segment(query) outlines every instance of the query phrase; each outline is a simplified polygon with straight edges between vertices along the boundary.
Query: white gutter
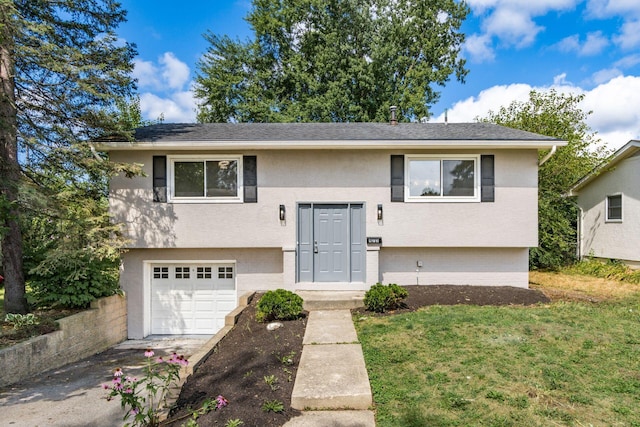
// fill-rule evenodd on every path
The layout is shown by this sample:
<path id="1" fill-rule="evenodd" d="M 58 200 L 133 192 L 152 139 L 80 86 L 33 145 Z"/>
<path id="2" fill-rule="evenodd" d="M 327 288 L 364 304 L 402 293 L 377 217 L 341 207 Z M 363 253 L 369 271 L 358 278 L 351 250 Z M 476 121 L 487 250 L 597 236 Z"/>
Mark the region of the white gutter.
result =
<path id="1" fill-rule="evenodd" d="M 557 150 L 557 145 L 553 145 L 550 152 L 542 159 L 539 161 L 538 166 L 542 166 L 545 163 L 554 155 Z"/>

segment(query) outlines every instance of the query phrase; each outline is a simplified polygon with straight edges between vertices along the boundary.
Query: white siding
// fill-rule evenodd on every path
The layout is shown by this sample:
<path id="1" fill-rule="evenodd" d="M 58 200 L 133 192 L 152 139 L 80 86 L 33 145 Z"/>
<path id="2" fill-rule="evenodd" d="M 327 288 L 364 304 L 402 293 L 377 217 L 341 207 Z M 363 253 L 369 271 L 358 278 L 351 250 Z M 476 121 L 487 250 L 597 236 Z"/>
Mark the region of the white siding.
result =
<path id="1" fill-rule="evenodd" d="M 580 191 L 578 201 L 583 211 L 581 230 L 581 255 L 617 259 L 635 262 L 640 262 L 640 157 L 636 156 L 623 160 L 610 171 L 604 172 Z M 622 194 L 622 204 L 623 218 L 622 222 L 606 222 L 606 196 L 616 194 Z"/>

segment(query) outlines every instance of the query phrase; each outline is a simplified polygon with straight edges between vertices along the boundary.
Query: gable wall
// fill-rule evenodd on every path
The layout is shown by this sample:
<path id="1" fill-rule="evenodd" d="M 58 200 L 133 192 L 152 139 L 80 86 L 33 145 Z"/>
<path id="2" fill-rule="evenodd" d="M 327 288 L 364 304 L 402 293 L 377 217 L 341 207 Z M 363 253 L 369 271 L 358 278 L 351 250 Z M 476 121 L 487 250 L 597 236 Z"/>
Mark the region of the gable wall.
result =
<path id="1" fill-rule="evenodd" d="M 640 262 L 640 188 L 640 157 L 635 156 L 624 160 L 611 170 L 603 173 L 587 186 L 581 190 L 577 201 L 583 212 L 581 228 L 581 255 Z M 606 196 L 617 194 L 622 194 L 623 222 L 606 222 Z"/>
<path id="2" fill-rule="evenodd" d="M 231 248 L 254 247 L 271 248 L 294 247 L 296 243 L 296 204 L 300 202 L 364 202 L 366 207 L 366 235 L 383 237 L 383 247 L 528 247 L 537 246 L 537 150 L 507 150 L 488 152 L 450 151 L 445 154 L 495 154 L 495 203 L 390 203 L 390 155 L 410 153 L 385 151 L 324 150 L 320 151 L 294 150 L 288 151 L 272 150 L 229 154 L 258 155 L 258 203 L 152 203 L 151 156 L 170 154 L 155 152 L 111 152 L 112 160 L 142 163 L 147 176 L 130 179 L 116 176 L 111 182 L 111 211 L 116 222 L 124 222 L 133 248 Z M 281 223 L 278 218 L 278 206 L 285 204 L 287 220 Z M 383 204 L 384 221 L 376 221 L 377 204 Z M 409 154 L 443 154 L 435 151 L 413 151 Z"/>

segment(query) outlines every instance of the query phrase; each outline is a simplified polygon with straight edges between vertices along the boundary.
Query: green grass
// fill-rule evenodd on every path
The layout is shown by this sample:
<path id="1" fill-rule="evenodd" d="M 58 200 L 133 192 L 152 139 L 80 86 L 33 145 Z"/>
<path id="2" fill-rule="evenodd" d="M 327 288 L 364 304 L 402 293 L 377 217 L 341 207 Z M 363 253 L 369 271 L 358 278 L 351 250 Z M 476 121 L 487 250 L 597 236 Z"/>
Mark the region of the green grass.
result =
<path id="1" fill-rule="evenodd" d="M 377 426 L 521 426 L 574 425 L 640 426 L 640 339 L 640 295 L 635 294 L 624 299 L 596 304 L 562 301 L 531 307 L 432 306 L 417 312 L 385 317 L 372 317 L 355 321 L 364 352 L 374 397 Z"/>

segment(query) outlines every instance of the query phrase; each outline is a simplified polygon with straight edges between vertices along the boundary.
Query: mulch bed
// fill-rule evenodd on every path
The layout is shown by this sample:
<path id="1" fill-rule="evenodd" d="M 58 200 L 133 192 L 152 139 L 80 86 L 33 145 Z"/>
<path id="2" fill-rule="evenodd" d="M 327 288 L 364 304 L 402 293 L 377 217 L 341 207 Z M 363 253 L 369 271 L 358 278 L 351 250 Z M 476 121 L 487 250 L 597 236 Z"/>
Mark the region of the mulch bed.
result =
<path id="1" fill-rule="evenodd" d="M 179 426 L 188 420 L 189 409 L 199 409 L 207 398 L 214 399 L 219 395 L 224 396 L 229 402 L 227 406 L 200 416 L 197 420 L 199 427 L 216 426 L 224 426 L 228 420 L 239 419 L 243 421 L 243 426 L 280 426 L 301 412 L 290 408 L 293 386 L 302 350 L 302 344 L 307 318 L 289 321 L 282 321 L 283 327 L 269 332 L 265 324 L 256 322 L 256 304 L 261 295 L 256 295 L 250 304 L 242 313 L 236 325 L 220 342 L 216 351 L 209 356 L 187 380 L 183 386 L 174 410 L 164 426 Z M 265 401 L 281 401 L 285 412 L 278 413 L 262 411 L 262 407 Z M 264 379 L 273 375 L 278 379 L 272 387 Z"/>
<path id="2" fill-rule="evenodd" d="M 302 349 L 302 342 L 307 318 L 283 322 L 284 327 L 273 331 L 268 331 L 265 324 L 258 323 L 255 319 L 255 306 L 261 295 L 257 295 L 240 317 L 237 324 L 221 342 L 216 350 L 188 379 L 181 391 L 176 407 L 164 425 L 179 426 L 187 421 L 190 409 L 199 409 L 206 398 L 213 399 L 222 394 L 229 402 L 228 406 L 201 416 L 197 419 L 199 427 L 224 426 L 228 420 L 239 419 L 243 421 L 243 426 L 280 426 L 300 412 L 290 408 L 292 390 Z M 427 286 L 405 286 L 409 294 L 402 308 L 383 315 L 414 311 L 427 305 L 449 305 L 462 304 L 485 305 L 528 305 L 551 302 L 541 291 L 514 287 L 431 285 Z M 281 401 L 285 409 L 282 413 L 265 412 L 261 409 L 264 401 Z M 272 375 L 277 377 L 277 389 L 273 391 L 263 378 Z M 283 364 L 280 358 L 293 353 L 292 364 Z M 356 311 L 365 313 L 364 308 Z"/>

